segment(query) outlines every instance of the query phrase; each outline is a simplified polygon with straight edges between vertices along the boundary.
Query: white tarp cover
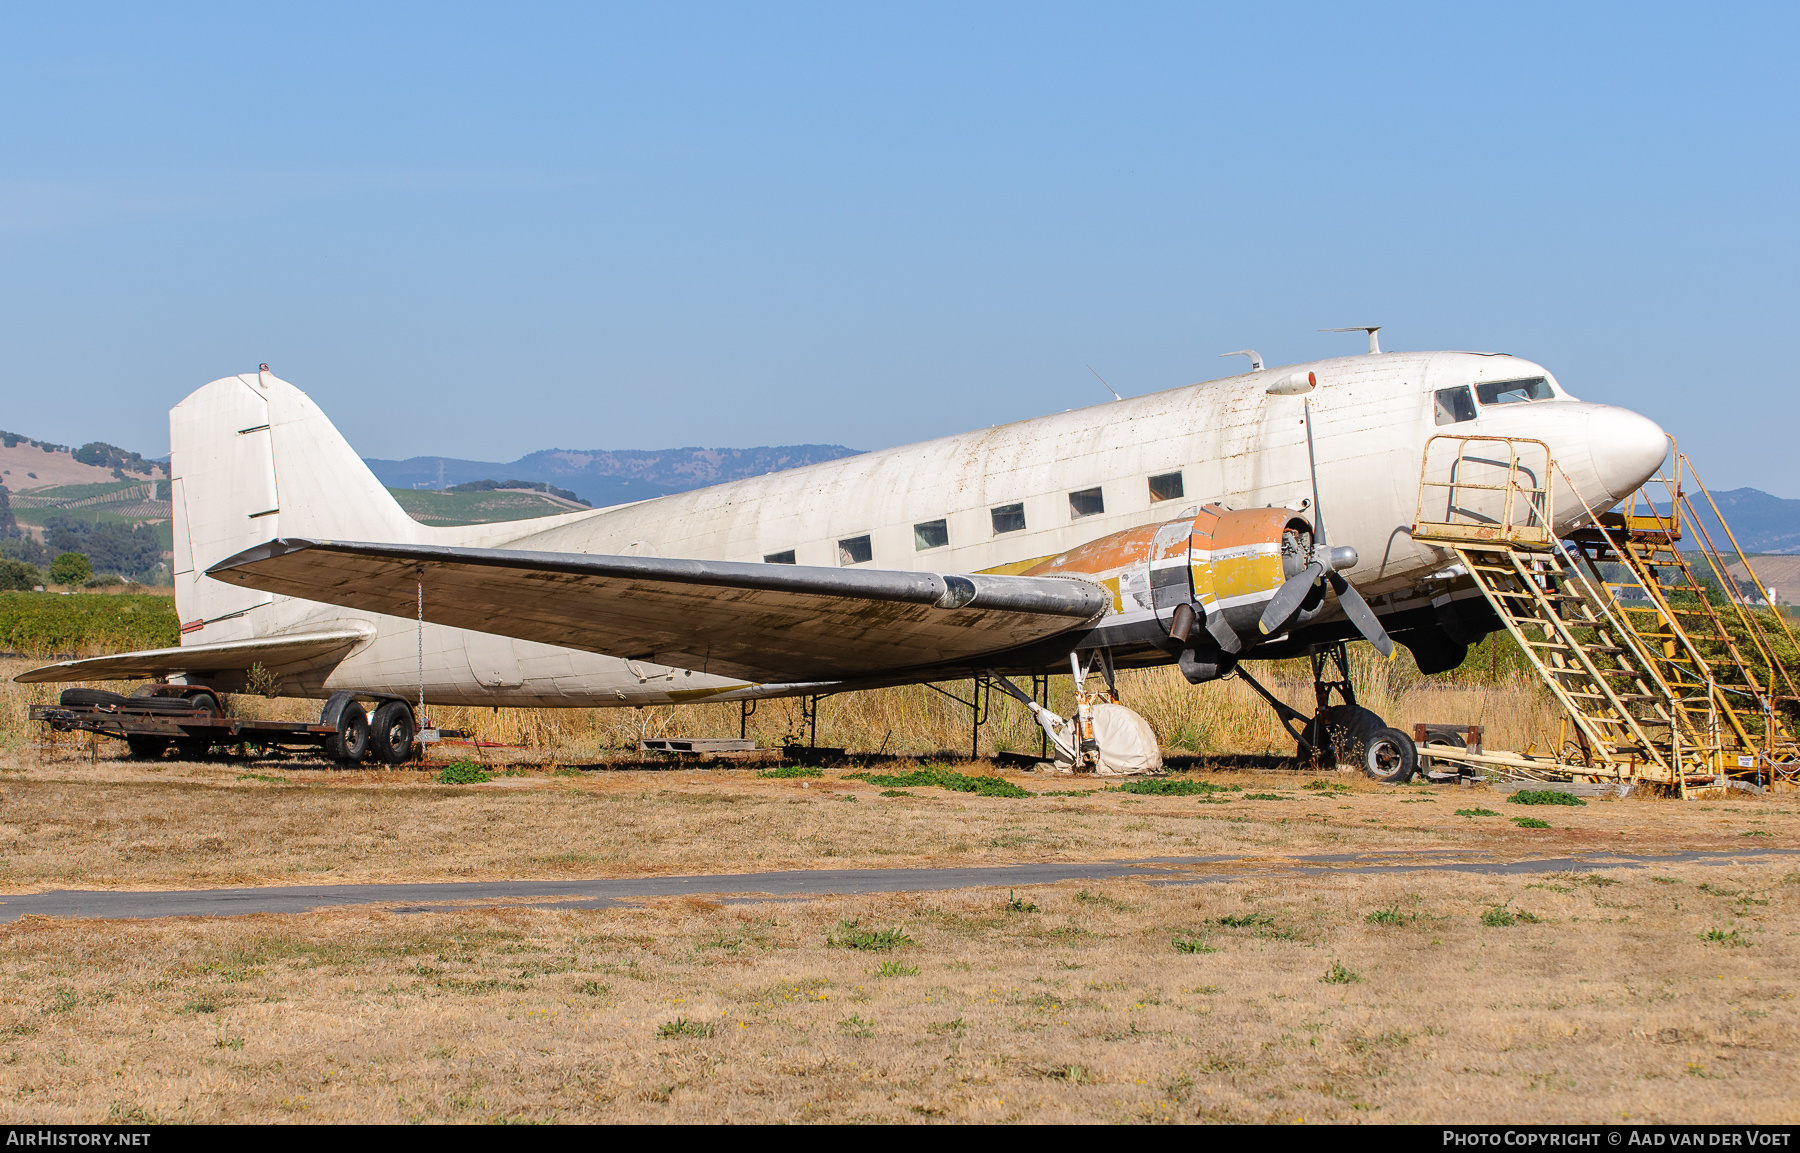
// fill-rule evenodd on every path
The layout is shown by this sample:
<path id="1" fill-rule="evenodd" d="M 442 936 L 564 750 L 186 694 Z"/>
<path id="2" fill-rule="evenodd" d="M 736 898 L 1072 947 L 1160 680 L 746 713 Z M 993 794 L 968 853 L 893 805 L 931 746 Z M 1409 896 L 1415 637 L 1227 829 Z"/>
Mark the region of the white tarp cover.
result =
<path id="1" fill-rule="evenodd" d="M 1163 767 L 1157 738 L 1149 723 L 1140 715 L 1123 705 L 1103 703 L 1092 706 L 1095 738 L 1100 747 L 1100 762 L 1095 775 L 1118 776 L 1161 773 Z M 1054 770 L 1061 773 L 1071 772 L 1073 766 L 1058 753 Z M 1072 735 L 1075 726 L 1070 723 L 1063 731 Z"/>

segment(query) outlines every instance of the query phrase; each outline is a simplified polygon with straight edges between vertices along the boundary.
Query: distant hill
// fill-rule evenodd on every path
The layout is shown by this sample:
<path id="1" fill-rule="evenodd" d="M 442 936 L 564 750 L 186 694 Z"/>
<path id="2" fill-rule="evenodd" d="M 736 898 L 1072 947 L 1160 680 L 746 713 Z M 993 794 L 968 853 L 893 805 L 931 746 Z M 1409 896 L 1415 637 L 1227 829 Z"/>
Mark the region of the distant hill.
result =
<path id="1" fill-rule="evenodd" d="M 441 457 L 416 457 L 401 461 L 368 458 L 366 462 L 383 484 L 394 489 L 442 489 L 469 482 L 513 478 L 546 482 L 569 490 L 598 507 L 661 496 L 715 484 L 857 455 L 860 451 L 837 445 L 799 445 L 744 448 L 684 448 L 657 450 L 541 450 L 507 463 L 474 461 Z"/>
<path id="2" fill-rule="evenodd" d="M 408 516 L 423 524 L 439 527 L 529 519 L 575 511 L 585 511 L 585 506 L 549 494 L 511 489 L 458 492 L 388 488 Z"/>
<path id="3" fill-rule="evenodd" d="M 1713 496 L 1739 544 L 1747 553 L 1800 554 L 1800 500 L 1779 498 L 1752 488 L 1718 491 Z M 1703 525 L 1721 550 L 1730 550 L 1730 544 L 1703 496 L 1697 493 L 1689 495 Z M 1698 542 L 1688 541 L 1682 547 L 1695 547 Z"/>

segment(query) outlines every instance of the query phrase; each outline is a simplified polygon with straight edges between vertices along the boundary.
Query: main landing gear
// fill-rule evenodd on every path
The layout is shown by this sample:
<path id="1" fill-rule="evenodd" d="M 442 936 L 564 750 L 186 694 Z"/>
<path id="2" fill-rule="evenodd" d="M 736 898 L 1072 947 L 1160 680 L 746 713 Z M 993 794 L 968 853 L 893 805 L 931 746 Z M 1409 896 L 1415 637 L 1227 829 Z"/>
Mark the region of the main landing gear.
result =
<path id="1" fill-rule="evenodd" d="M 1322 767 L 1338 766 L 1360 768 L 1369 778 L 1385 784 L 1405 784 L 1417 771 L 1417 747 L 1406 733 L 1386 725 L 1379 715 L 1357 704 L 1349 673 L 1345 642 L 1339 642 L 1310 655 L 1317 708 L 1311 717 L 1283 703 L 1240 667 L 1235 672 L 1273 707 L 1284 728 L 1297 740 L 1299 757 Z M 1331 704 L 1334 692 L 1343 703 Z"/>

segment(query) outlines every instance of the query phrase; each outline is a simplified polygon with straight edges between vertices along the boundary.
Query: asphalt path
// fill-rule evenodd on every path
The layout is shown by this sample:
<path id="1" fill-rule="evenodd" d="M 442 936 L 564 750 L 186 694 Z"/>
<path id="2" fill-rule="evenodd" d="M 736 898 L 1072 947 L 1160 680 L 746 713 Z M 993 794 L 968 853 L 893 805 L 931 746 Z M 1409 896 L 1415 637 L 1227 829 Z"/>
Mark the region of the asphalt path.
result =
<path id="1" fill-rule="evenodd" d="M 1678 864 L 1731 865 L 1800 854 L 1800 850 L 1770 849 L 1741 852 L 1693 851 L 1653 855 L 1612 853 L 1515 861 L 1479 860 L 1434 861 L 1432 857 L 1477 855 L 1455 849 L 1397 854 L 1342 854 L 1271 859 L 1223 856 L 1042 863 L 931 869 L 856 869 L 599 879 L 318 885 L 159 891 L 66 890 L 0 896 L 0 924 L 31 915 L 78 919 L 112 919 L 302 913 L 361 906 L 399 913 L 464 911 L 472 904 L 595 909 L 650 898 L 691 895 L 746 901 L 870 893 L 939 891 L 982 887 L 1046 885 L 1064 881 L 1135 879 L 1161 884 L 1202 884 L 1253 878 L 1412 872 L 1514 874 L 1652 867 Z"/>

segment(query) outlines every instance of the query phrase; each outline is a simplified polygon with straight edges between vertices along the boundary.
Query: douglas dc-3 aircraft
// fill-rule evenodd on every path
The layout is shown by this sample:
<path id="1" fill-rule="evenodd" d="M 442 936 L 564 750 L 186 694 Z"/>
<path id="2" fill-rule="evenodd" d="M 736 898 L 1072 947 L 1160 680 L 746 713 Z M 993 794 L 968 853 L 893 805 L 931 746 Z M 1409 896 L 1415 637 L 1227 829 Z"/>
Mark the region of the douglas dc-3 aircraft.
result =
<path id="1" fill-rule="evenodd" d="M 257 665 L 262 688 L 287 696 L 358 698 L 376 707 L 362 737 L 363 709 L 341 710 L 341 755 L 404 759 L 416 734 L 412 701 L 494 706 L 593 707 L 732 701 L 984 676 L 1026 702 L 1007 676 L 1074 672 L 1082 704 L 1066 722 L 1030 705 L 1067 762 L 1097 764 L 1087 674 L 1174 662 L 1193 684 L 1231 675 L 1238 661 L 1335 652 L 1359 634 L 1386 653 L 1399 641 L 1427 674 L 1457 667 L 1471 641 L 1500 626 L 1478 590 L 1454 579 L 1454 553 L 1412 539 L 1423 451 L 1437 433 L 1541 440 L 1558 462 L 1555 530 L 1610 507 L 1653 475 L 1667 451 L 1664 431 L 1633 411 L 1576 400 L 1540 365 L 1505 354 L 1380 352 L 1371 330 L 1369 354 L 1267 370 L 1253 352 L 1251 373 L 616 507 L 515 522 L 440 529 L 410 519 L 306 394 L 267 371 L 214 380 L 171 410 L 173 528 L 181 647 L 64 662 L 21 674 L 22 682 L 147 677 L 238 692 Z M 1363 768 L 1381 780 L 1412 775 L 1412 744 L 1351 702 L 1330 716 L 1297 733 L 1303 752 L 1358 736 L 1373 748 Z"/>

